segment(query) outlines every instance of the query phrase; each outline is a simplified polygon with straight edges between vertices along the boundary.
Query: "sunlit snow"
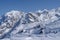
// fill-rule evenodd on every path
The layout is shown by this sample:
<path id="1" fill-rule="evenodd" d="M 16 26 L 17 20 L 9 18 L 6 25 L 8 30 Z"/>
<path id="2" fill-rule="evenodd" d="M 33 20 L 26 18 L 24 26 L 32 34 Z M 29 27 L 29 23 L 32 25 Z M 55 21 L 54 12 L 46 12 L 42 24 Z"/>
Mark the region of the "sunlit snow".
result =
<path id="1" fill-rule="evenodd" d="M 15 10 L 9 11 L 11 12 L 7 12 L 5 15 L 1 16 L 0 17 L 0 40 L 59 40 L 60 38 L 60 8 L 56 8 L 58 9 L 53 9 L 49 10 L 45 9 L 43 10 L 39 10 L 33 13 L 34 12 L 29 12 L 27 13 Z"/>

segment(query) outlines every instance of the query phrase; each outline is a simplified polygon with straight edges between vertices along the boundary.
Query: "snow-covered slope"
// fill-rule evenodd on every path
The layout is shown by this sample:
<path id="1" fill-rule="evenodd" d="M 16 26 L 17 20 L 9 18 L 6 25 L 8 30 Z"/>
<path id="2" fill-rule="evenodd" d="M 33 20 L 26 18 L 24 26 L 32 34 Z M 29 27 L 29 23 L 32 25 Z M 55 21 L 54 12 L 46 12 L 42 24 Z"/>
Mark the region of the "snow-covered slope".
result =
<path id="1" fill-rule="evenodd" d="M 24 40 L 25 39 L 25 40 L 45 40 L 46 37 L 47 40 L 53 40 L 55 37 L 58 37 L 56 39 L 59 39 L 60 36 L 59 36 L 59 33 L 60 33 L 60 8 L 57 8 L 57 9 L 47 10 L 47 9 L 45 9 L 41 11 L 41 10 L 39 10 L 33 13 L 33 12 L 28 12 L 29 13 L 21 12 L 21 11 L 12 10 L 13 11 L 7 12 L 5 15 L 0 16 L 0 38 L 1 40 L 10 40 L 11 39 L 11 40 Z M 50 37 L 53 39 L 49 39 Z M 53 35 L 53 37 L 50 36 Z M 14 38 L 16 38 L 14 39 Z M 55 36 L 56 35 L 56 36 Z M 55 37 L 54 36 L 55 36 Z M 26 38 L 26 39 L 25 38 Z M 44 39 L 43 39 L 44 38 Z"/>

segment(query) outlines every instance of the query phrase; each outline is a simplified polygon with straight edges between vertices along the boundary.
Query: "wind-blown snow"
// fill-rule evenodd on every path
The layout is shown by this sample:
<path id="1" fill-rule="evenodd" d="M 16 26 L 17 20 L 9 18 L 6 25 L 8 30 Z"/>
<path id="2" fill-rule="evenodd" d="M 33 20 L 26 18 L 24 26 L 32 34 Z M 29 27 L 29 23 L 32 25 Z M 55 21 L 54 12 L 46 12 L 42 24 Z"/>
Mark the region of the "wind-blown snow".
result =
<path id="1" fill-rule="evenodd" d="M 29 12 L 27 13 L 19 11 L 13 10 L 9 12 L 8 12 L 4 15 L 0 17 L 0 39 L 3 40 L 59 40 L 60 38 L 60 34 L 59 36 L 60 32 L 60 8 L 56 8 L 58 9 L 46 10 L 48 9 L 40 10 L 39 10 L 33 13 L 34 12 Z"/>

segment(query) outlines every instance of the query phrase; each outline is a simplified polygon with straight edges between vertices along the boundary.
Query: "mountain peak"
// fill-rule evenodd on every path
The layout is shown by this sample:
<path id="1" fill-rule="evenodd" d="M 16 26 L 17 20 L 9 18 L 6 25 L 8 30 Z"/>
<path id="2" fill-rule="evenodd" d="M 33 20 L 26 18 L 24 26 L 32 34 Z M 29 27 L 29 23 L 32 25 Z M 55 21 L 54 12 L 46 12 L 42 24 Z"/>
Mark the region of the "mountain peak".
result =
<path id="1" fill-rule="evenodd" d="M 15 34 L 19 33 L 22 34 L 20 33 L 27 34 L 39 34 L 45 32 L 41 30 L 44 30 L 45 27 L 51 23 L 55 23 L 56 20 L 57 22 L 60 18 L 59 19 L 60 15 L 60 10 L 53 9 L 51 10 L 43 9 L 45 10 L 39 10 L 35 12 L 29 12 L 27 13 L 19 11 L 13 10 L 9 12 L 8 12 L 4 15 L 0 17 L 0 38 L 3 38 L 7 33 L 7 35 L 10 34 Z M 38 29 L 38 27 L 39 27 L 39 28 Z M 54 28 L 55 28 L 55 27 L 54 26 Z M 37 33 L 37 31 L 38 31 L 38 32 Z"/>

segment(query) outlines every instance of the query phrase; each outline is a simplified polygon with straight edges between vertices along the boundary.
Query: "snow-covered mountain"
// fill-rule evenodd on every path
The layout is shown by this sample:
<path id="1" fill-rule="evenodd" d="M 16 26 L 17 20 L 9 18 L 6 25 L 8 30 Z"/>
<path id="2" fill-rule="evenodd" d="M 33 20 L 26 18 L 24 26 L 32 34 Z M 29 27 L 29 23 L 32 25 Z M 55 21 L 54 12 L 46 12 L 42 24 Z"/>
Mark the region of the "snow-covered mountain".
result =
<path id="1" fill-rule="evenodd" d="M 21 11 L 12 10 L 12 11 L 8 12 L 5 15 L 0 16 L 0 39 L 3 39 L 6 40 L 5 38 L 8 38 L 12 40 L 15 40 L 13 37 L 16 37 L 16 40 L 20 40 L 19 37 L 25 37 L 25 36 L 31 37 L 32 38 L 34 37 L 34 40 L 40 40 L 38 38 L 41 38 L 42 36 L 45 36 L 46 37 L 47 35 L 53 35 L 53 33 L 56 34 L 60 33 L 60 8 L 57 8 L 57 9 L 47 10 L 47 9 L 44 9 L 44 10 L 39 10 L 35 12 L 28 12 L 29 13 L 21 12 Z M 25 39 L 25 40 L 33 40 L 33 39 Z M 45 39 L 41 39 L 41 40 L 45 40 Z M 32 36 L 34 36 L 32 37 Z M 23 38 L 22 38 L 24 40 Z M 57 35 L 56 36 L 57 36 Z M 41 36 L 41 37 L 40 36 Z M 36 38 L 35 37 L 36 37 Z M 43 38 L 44 38 L 44 37 Z M 49 40 L 50 40 L 50 39 Z"/>

